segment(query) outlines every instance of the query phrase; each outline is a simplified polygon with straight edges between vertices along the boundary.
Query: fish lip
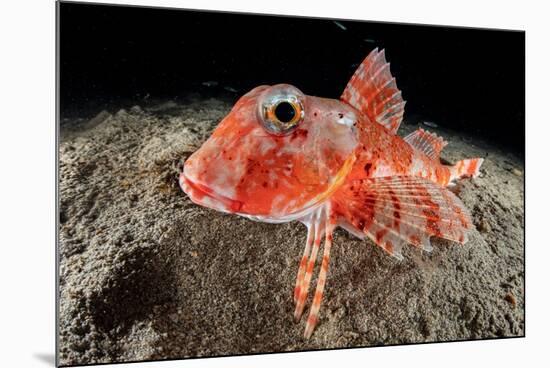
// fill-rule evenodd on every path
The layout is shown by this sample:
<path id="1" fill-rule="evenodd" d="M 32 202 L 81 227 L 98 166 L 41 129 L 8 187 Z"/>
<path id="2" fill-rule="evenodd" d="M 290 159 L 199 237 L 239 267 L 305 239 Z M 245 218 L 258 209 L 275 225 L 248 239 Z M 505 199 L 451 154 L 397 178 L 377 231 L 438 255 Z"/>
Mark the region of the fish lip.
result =
<path id="1" fill-rule="evenodd" d="M 179 184 L 181 188 L 193 202 L 201 206 L 207 207 L 225 213 L 238 215 L 249 219 L 255 221 L 273 223 L 284 223 L 302 219 L 325 202 L 320 202 L 290 214 L 282 216 L 275 216 L 255 214 L 246 213 L 241 211 L 243 204 L 242 202 L 216 194 L 212 189 L 191 179 L 185 175 L 185 172 L 181 172 L 179 176 Z M 205 202 L 204 198 L 209 198 Z"/>
<path id="2" fill-rule="evenodd" d="M 280 217 L 273 217 L 268 215 L 250 214 L 241 211 L 243 203 L 237 200 L 226 197 L 218 194 L 211 188 L 195 181 L 186 176 L 184 171 L 179 174 L 179 184 L 181 188 L 193 202 L 201 206 L 207 207 L 221 212 L 238 215 L 254 221 L 274 223 L 285 223 L 303 217 L 305 213 L 309 213 L 314 207 L 299 211 L 295 213 Z M 204 197 L 210 199 L 205 202 Z"/>
<path id="3" fill-rule="evenodd" d="M 243 203 L 237 200 L 217 194 L 212 188 L 192 180 L 187 176 L 185 175 L 185 171 L 181 171 L 179 178 L 179 184 L 182 189 L 192 201 L 200 205 L 224 212 L 231 213 L 237 213 L 242 207 Z M 204 196 L 210 199 L 210 201 L 203 201 Z M 221 206 L 215 206 L 215 204 L 219 205 Z"/>

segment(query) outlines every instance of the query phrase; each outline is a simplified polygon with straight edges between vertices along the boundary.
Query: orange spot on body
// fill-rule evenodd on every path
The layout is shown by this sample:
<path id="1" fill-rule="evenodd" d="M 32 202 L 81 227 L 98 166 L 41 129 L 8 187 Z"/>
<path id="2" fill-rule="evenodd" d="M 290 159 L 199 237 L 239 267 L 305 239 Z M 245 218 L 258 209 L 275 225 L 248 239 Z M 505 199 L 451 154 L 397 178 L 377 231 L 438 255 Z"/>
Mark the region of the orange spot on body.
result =
<path id="1" fill-rule="evenodd" d="M 442 165 L 437 165 L 435 169 L 436 182 L 442 185 L 446 185 L 449 183 L 450 179 L 450 169 Z"/>

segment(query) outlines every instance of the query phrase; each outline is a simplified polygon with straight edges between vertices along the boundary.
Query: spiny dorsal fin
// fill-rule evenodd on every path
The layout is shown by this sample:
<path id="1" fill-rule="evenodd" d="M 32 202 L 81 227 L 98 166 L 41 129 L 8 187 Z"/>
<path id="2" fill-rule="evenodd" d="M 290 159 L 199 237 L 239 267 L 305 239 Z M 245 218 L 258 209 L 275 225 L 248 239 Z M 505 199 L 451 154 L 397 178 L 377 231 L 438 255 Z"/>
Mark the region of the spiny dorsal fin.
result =
<path id="1" fill-rule="evenodd" d="M 341 99 L 367 115 L 370 119 L 382 125 L 395 134 L 397 131 L 403 118 L 405 102 L 402 98 L 401 91 L 397 88 L 395 80 L 392 76 L 390 70 L 390 65 L 386 62 L 384 49 L 380 53 L 376 47 L 366 58 L 357 69 L 347 85 L 341 97 Z"/>
<path id="2" fill-rule="evenodd" d="M 404 140 L 408 143 L 414 148 L 422 152 L 434 160 L 439 158 L 441 150 L 449 143 L 442 138 L 438 136 L 434 133 L 429 132 L 420 128 L 405 137 Z"/>

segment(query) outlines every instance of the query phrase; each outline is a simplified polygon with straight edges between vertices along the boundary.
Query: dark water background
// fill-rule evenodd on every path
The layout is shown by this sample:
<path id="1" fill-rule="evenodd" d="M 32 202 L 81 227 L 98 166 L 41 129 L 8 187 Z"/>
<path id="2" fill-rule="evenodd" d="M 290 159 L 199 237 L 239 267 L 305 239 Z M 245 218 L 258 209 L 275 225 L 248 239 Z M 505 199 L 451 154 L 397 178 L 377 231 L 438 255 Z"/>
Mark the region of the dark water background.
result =
<path id="1" fill-rule="evenodd" d="M 525 77 L 525 32 L 488 30 L 352 21 L 337 21 L 299 17 L 286 17 L 70 3 L 60 3 L 60 105 L 62 118 L 93 116 L 103 109 L 126 107 L 153 99 L 178 99 L 192 94 L 205 97 L 219 97 L 233 101 L 253 87 L 262 84 L 291 83 L 307 94 L 333 98 L 339 97 L 355 68 L 374 47 L 384 48 L 393 73 L 407 103 L 404 119 L 411 122 L 428 121 L 489 140 L 521 155 L 524 151 Z M 216 81 L 218 86 L 206 87 L 203 82 Z"/>

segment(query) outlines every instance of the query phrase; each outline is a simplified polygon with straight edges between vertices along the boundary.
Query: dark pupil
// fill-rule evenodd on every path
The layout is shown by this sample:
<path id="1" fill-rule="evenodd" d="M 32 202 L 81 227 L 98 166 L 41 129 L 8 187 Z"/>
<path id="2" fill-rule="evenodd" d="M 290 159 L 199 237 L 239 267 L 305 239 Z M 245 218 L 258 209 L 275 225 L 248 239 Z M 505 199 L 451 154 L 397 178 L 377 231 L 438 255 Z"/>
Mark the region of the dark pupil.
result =
<path id="1" fill-rule="evenodd" d="M 287 123 L 293 120 L 296 114 L 296 112 L 294 108 L 290 103 L 286 102 L 281 102 L 276 106 L 275 111 L 275 115 L 279 121 L 284 122 L 282 123 Z"/>

